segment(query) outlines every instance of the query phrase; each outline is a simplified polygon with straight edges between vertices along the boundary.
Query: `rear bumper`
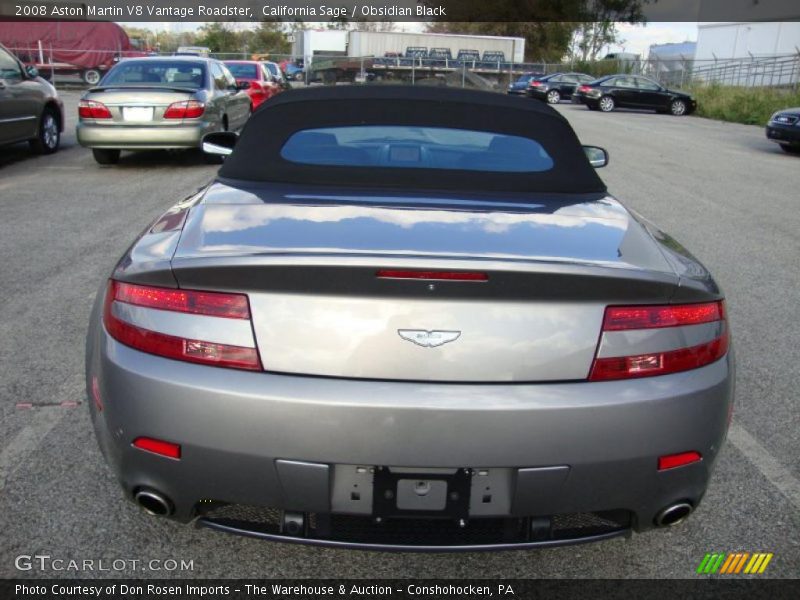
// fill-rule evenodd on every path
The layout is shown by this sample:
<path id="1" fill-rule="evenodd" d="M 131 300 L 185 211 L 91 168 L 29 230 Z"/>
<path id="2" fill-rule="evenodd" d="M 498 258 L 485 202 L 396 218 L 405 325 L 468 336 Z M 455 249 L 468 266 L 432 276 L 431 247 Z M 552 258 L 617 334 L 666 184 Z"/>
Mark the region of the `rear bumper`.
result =
<path id="1" fill-rule="evenodd" d="M 79 122 L 76 129 L 77 139 L 80 145 L 89 148 L 135 150 L 185 148 L 193 148 L 200 147 L 204 135 L 215 130 L 216 125 L 210 122 L 201 121 L 195 122 L 161 126 L 111 125 L 100 125 L 89 122 Z"/>
<path id="2" fill-rule="evenodd" d="M 772 122 L 766 126 L 766 136 L 769 140 L 777 143 L 795 146 L 800 146 L 800 126 L 796 125 L 786 125 Z"/>
<path id="3" fill-rule="evenodd" d="M 139 488 L 157 489 L 174 503 L 174 518 L 186 522 L 204 514 L 204 501 L 213 506 L 227 503 L 323 514 L 329 513 L 334 465 L 398 466 L 508 469 L 513 475 L 509 513 L 493 517 L 522 518 L 622 510 L 632 515 L 629 523 L 598 534 L 601 538 L 652 528 L 654 516 L 667 505 L 684 499 L 696 507 L 703 495 L 716 457 L 725 436 L 733 392 L 733 355 L 706 367 L 685 373 L 626 382 L 478 385 L 348 380 L 246 372 L 183 363 L 145 354 L 116 343 L 98 323 L 90 333 L 87 356 L 87 388 L 92 399 L 92 382 L 96 377 L 103 410 L 93 401 L 88 402 L 101 448 L 129 498 Z M 133 448 L 132 441 L 142 435 L 182 444 L 181 460 L 168 459 Z M 657 456 L 696 449 L 704 456 L 700 463 L 657 473 Z M 200 523 L 270 539 L 270 532 L 206 518 Z M 286 474 L 277 461 L 311 463 L 311 470 Z M 540 477 L 536 468 L 566 467 L 565 477 Z M 330 543 L 338 540 L 300 539 L 303 543 Z"/>

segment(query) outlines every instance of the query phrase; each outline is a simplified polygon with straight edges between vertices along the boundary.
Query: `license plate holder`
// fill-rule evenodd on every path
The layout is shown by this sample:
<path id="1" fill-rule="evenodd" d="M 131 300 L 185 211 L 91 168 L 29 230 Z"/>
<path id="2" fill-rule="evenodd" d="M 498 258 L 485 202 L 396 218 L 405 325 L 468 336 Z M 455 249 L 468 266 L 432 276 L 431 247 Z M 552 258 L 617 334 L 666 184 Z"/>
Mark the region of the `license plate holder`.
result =
<path id="1" fill-rule="evenodd" d="M 459 469 L 452 473 L 423 473 L 393 472 L 387 467 L 378 467 L 375 472 L 373 482 L 373 517 L 424 517 L 464 519 L 468 518 L 469 514 L 471 483 L 471 472 L 467 469 Z M 427 484 L 426 498 L 415 501 L 413 497 L 414 491 L 420 483 Z M 403 499 L 397 496 L 403 495 Z"/>
<path id="2" fill-rule="evenodd" d="M 127 122 L 148 122 L 153 120 L 154 111 L 154 107 L 123 107 L 122 110 L 123 120 Z"/>

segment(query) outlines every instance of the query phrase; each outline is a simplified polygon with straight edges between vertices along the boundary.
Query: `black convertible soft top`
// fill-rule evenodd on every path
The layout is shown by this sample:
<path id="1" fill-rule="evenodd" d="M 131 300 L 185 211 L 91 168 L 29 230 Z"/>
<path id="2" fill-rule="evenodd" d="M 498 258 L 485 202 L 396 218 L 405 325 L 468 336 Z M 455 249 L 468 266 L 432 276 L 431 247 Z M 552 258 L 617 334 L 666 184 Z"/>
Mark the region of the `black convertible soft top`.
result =
<path id="1" fill-rule="evenodd" d="M 233 152 L 226 160 L 219 173 L 223 179 L 249 181 L 422 189 L 521 192 L 603 193 L 607 188 L 589 163 L 573 130 L 565 118 L 544 103 L 493 93 L 441 87 L 368 85 L 306 88 L 283 93 L 267 101 L 252 115 Z M 403 125 L 473 130 L 531 138 L 542 145 L 554 162 L 553 169 L 541 172 L 495 172 L 446 169 L 337 166 L 295 163 L 282 158 L 281 149 L 288 138 L 300 130 L 354 125 Z"/>

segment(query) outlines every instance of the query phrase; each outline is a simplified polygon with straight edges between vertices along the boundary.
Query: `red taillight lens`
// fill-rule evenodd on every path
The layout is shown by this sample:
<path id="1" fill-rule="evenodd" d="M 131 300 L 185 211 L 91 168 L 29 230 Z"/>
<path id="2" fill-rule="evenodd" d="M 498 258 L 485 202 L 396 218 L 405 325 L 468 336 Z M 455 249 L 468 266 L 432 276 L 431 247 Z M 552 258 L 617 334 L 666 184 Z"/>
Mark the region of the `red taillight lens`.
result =
<path id="1" fill-rule="evenodd" d="M 543 83 L 539 81 L 534 81 L 536 80 L 532 81 L 531 80 L 530 87 L 539 87 L 543 85 Z"/>
<path id="2" fill-rule="evenodd" d="M 702 455 L 698 452 L 692 451 L 675 454 L 662 456 L 658 458 L 658 470 L 661 471 L 691 464 L 702 460 Z"/>
<path id="3" fill-rule="evenodd" d="M 114 300 L 138 306 L 211 316 L 241 319 L 250 319 L 250 314 L 247 296 L 240 294 L 234 294 L 165 288 L 145 286 L 112 281 L 111 290 Z"/>
<path id="4" fill-rule="evenodd" d="M 133 441 L 134 447 L 163 456 L 175 459 L 181 459 L 181 445 L 152 438 L 144 437 L 140 437 Z"/>
<path id="5" fill-rule="evenodd" d="M 173 103 L 168 106 L 164 113 L 163 118 L 168 119 L 179 119 L 198 118 L 204 114 L 205 107 L 203 103 L 193 100 L 183 101 Z"/>
<path id="6" fill-rule="evenodd" d="M 246 295 L 182 290 L 136 285 L 113 281 L 109 283 L 104 310 L 104 323 L 109 335 L 121 343 L 141 351 L 173 359 L 215 366 L 252 370 L 262 370 L 256 347 L 232 345 L 211 340 L 195 339 L 203 336 L 204 326 L 211 327 L 213 322 L 202 322 L 205 318 L 212 317 L 249 320 L 250 313 Z M 119 304 L 163 311 L 172 311 L 196 316 L 197 320 L 185 326 L 185 331 L 192 333 L 193 337 L 182 337 L 156 330 L 146 315 L 135 323 L 115 315 L 114 306 Z M 160 314 L 154 310 L 149 316 Z"/>
<path id="7" fill-rule="evenodd" d="M 690 325 L 719 321 L 724 319 L 724 310 L 722 301 L 701 304 L 654 306 L 628 306 L 608 307 L 605 313 L 603 331 L 612 331 L 636 329 L 644 329 Z"/>
<path id="8" fill-rule="evenodd" d="M 107 106 L 99 102 L 86 100 L 80 100 L 78 110 L 80 118 L 103 119 L 108 119 L 112 118 L 111 113 Z"/>
<path id="9" fill-rule="evenodd" d="M 488 274 L 480 272 L 461 272 L 439 271 L 423 271 L 401 270 L 379 270 L 376 274 L 377 278 L 400 279 L 444 280 L 457 281 L 488 281 Z"/>
<path id="10" fill-rule="evenodd" d="M 718 360 L 728 352 L 729 338 L 723 301 L 709 303 L 681 305 L 631 306 L 607 307 L 604 318 L 603 331 L 598 348 L 598 355 L 595 359 L 588 380 L 597 381 L 637 378 L 681 372 L 702 367 Z M 700 343 L 681 348 L 622 356 L 605 356 L 599 355 L 607 335 L 625 335 L 616 332 L 636 330 L 648 330 L 687 326 L 698 326 L 720 322 L 720 327 L 701 332 L 708 337 Z M 658 344 L 657 336 L 652 336 L 648 344 Z"/>
<path id="11" fill-rule="evenodd" d="M 586 92 L 590 91 L 592 88 L 588 86 L 584 85 L 582 85 L 578 87 L 578 91 L 586 93 L 584 92 Z"/>

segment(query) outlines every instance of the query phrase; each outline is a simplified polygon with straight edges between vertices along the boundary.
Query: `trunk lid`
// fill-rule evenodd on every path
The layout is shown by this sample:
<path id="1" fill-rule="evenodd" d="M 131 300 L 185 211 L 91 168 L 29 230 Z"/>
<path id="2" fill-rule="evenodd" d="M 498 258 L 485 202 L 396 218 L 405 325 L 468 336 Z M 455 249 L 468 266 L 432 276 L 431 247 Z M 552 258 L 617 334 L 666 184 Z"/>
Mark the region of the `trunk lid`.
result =
<path id="1" fill-rule="evenodd" d="M 104 88 L 93 88 L 83 99 L 104 103 L 111 113 L 112 118 L 96 120 L 97 125 L 128 125 L 140 127 L 145 126 L 163 126 L 167 124 L 181 124 L 182 119 L 164 119 L 163 115 L 167 108 L 172 103 L 196 99 L 197 90 L 187 88 L 162 86 L 146 87 L 141 85 L 127 87 L 123 85 Z"/>
<path id="2" fill-rule="evenodd" d="M 498 198 L 496 202 L 445 194 L 434 197 L 336 192 L 276 188 L 243 190 L 216 183 L 189 215 L 173 260 L 173 270 L 181 287 L 243 291 L 249 294 L 255 335 L 265 369 L 279 372 L 342 377 L 434 381 L 501 382 L 577 380 L 588 377 L 606 305 L 621 302 L 668 302 L 678 280 L 647 231 L 613 198 Z M 478 272 L 486 275 L 487 281 L 451 281 L 387 278 L 376 276 L 381 269 Z"/>

